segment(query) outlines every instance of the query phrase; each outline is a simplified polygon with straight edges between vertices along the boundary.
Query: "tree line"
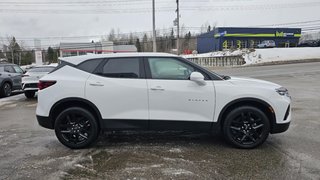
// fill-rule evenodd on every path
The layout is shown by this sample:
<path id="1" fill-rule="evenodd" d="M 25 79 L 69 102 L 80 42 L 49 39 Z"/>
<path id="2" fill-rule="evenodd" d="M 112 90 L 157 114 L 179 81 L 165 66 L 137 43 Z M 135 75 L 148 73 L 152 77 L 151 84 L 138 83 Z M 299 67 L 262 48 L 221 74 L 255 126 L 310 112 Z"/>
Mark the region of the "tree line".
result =
<path id="1" fill-rule="evenodd" d="M 9 36 L 4 44 L 6 48 L 3 52 L 0 49 L 0 60 L 4 59 L 11 63 L 22 65 L 26 65 L 31 64 L 35 62 L 35 49 L 30 50 L 30 49 L 24 47 L 24 42 L 17 42 L 15 36 Z M 112 41 L 116 45 L 135 45 L 138 52 L 153 52 L 153 45 L 151 33 L 137 33 L 121 34 L 119 29 L 117 34 L 114 29 L 111 29 L 108 35 L 104 37 L 101 37 L 101 41 Z M 156 40 L 157 48 L 157 52 L 177 53 L 175 50 L 177 46 L 177 37 L 173 28 L 168 31 L 157 31 Z M 187 51 L 190 52 L 196 49 L 196 40 L 197 34 L 191 32 L 186 30 L 186 29 L 182 24 L 179 40 L 179 44 L 180 50 L 179 54 L 183 53 Z M 49 47 L 46 49 L 42 49 L 42 59 L 47 63 L 57 63 L 60 51 L 59 47 Z M 207 26 L 201 26 L 201 30 L 200 33 L 211 31 L 213 28 L 209 25 Z"/>

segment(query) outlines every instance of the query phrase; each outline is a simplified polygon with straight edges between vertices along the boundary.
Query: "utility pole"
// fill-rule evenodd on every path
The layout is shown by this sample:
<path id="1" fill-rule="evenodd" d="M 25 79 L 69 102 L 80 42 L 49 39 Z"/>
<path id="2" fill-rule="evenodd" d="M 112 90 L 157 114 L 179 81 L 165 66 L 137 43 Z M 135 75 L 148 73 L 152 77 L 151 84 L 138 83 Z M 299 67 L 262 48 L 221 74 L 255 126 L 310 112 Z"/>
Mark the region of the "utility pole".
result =
<path id="1" fill-rule="evenodd" d="M 11 47 L 12 60 L 13 65 L 14 63 L 14 58 L 13 47 Z"/>
<path id="2" fill-rule="evenodd" d="M 180 18 L 179 9 L 179 0 L 176 0 L 177 6 L 176 12 L 177 14 L 176 25 L 177 23 L 177 47 L 176 45 L 177 49 L 177 53 L 179 56 L 180 52 L 179 47 L 180 49 L 179 44 L 179 33 L 180 29 L 179 24 L 179 16 Z"/>
<path id="3" fill-rule="evenodd" d="M 152 4 L 153 12 L 152 11 L 153 19 L 153 52 L 157 52 L 156 43 L 156 37 L 155 22 L 155 0 L 152 0 Z"/>

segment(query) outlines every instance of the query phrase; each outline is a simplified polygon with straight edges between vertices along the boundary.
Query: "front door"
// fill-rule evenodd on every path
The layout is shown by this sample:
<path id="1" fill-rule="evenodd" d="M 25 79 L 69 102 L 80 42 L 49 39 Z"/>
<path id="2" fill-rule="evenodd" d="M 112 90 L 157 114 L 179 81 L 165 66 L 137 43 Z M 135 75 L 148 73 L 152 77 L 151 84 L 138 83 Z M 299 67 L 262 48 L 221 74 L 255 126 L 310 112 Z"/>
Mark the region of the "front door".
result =
<path id="1" fill-rule="evenodd" d="M 195 82 L 189 80 L 190 75 L 193 71 L 197 71 L 193 66 L 175 58 L 169 58 L 149 58 L 147 60 L 151 76 L 147 81 L 148 85 L 149 101 L 149 115 L 151 128 L 163 127 L 161 124 L 166 124 L 171 126 L 170 129 L 177 124 L 177 126 L 185 124 L 193 124 L 198 125 L 204 122 L 206 127 L 210 128 L 209 124 L 213 121 L 215 98 L 214 85 L 212 80 L 207 80 L 205 85 L 200 85 Z"/>

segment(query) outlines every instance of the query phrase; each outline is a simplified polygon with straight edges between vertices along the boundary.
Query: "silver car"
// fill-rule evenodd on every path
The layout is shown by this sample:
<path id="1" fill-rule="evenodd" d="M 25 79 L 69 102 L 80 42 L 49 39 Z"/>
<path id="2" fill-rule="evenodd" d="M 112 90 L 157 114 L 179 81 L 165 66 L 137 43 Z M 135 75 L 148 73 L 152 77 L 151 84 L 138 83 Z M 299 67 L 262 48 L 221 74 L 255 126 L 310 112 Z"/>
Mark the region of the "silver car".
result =
<path id="1" fill-rule="evenodd" d="M 268 48 L 275 47 L 276 46 L 275 41 L 271 40 L 267 40 L 263 41 L 259 44 L 256 46 L 259 48 Z"/>
<path id="2" fill-rule="evenodd" d="M 21 81 L 22 75 L 24 71 L 17 65 L 8 63 L 0 63 L 0 97 L 7 97 L 11 95 L 12 91 L 21 89 Z"/>
<path id="3" fill-rule="evenodd" d="M 27 98 L 33 98 L 38 90 L 38 83 L 40 78 L 52 71 L 55 67 L 53 66 L 39 66 L 28 70 L 23 76 L 22 79 L 22 88 L 24 91 L 24 93 Z"/>

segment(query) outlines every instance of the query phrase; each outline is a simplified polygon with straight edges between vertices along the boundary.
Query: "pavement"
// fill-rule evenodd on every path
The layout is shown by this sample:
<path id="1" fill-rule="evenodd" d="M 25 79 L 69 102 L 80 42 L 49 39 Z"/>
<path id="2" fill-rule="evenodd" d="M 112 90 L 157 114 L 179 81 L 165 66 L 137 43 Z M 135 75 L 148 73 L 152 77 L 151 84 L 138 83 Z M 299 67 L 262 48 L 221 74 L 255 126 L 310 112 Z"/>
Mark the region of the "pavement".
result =
<path id="1" fill-rule="evenodd" d="M 293 120 L 288 131 L 281 134 L 270 135 L 266 142 L 260 147 L 250 150 L 236 149 L 227 144 L 221 136 L 202 133 L 178 132 L 137 132 L 105 133 L 101 135 L 96 145 L 88 149 L 78 150 L 71 150 L 59 143 L 52 130 L 48 130 L 40 127 L 35 119 L 36 99 L 26 99 L 23 94 L 0 99 L 0 179 L 300 179 L 320 179 L 320 122 L 319 118 L 320 112 L 320 61 L 311 63 L 305 63 L 282 65 L 233 68 L 218 69 L 216 72 L 227 75 L 252 77 L 271 81 L 280 84 L 289 89 L 290 93 L 293 98 Z"/>

